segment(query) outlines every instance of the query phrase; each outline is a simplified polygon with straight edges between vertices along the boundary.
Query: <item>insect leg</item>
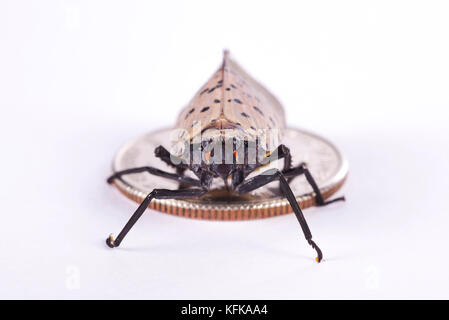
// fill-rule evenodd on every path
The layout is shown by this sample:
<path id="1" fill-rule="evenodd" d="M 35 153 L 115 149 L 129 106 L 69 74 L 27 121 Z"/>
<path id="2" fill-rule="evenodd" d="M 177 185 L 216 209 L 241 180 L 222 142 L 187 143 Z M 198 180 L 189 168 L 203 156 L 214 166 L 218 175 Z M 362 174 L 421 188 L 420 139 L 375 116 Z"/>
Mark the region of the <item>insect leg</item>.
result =
<path id="1" fill-rule="evenodd" d="M 325 201 L 319 188 L 315 180 L 311 174 L 310 171 L 305 163 L 301 163 L 299 166 L 286 170 L 281 171 L 285 177 L 290 177 L 290 182 L 293 178 L 303 174 L 305 175 L 306 179 L 311 186 L 315 194 L 316 200 L 316 204 L 319 206 L 324 206 L 337 201 L 346 201 L 344 196 L 336 198 L 331 200 Z"/>
<path id="2" fill-rule="evenodd" d="M 283 153 L 284 159 L 284 164 L 283 171 L 286 170 L 290 169 L 292 166 L 292 159 L 290 151 L 286 146 L 282 145 L 280 146 L 282 146 L 284 150 L 284 155 Z M 287 181 L 289 181 L 288 178 Z"/>
<path id="3" fill-rule="evenodd" d="M 292 159 L 291 155 L 290 150 L 289 148 L 282 144 L 278 146 L 278 147 L 270 156 L 271 158 L 274 154 L 277 157 L 273 159 L 270 159 L 270 161 L 284 158 L 283 171 L 290 169 L 292 166 Z M 292 178 L 288 178 L 287 180 L 289 183 Z"/>
<path id="4" fill-rule="evenodd" d="M 184 163 L 183 163 L 181 159 L 171 154 L 167 149 L 160 145 L 155 150 L 155 156 L 171 167 L 172 167 L 176 168 L 176 172 L 179 176 L 183 176 L 185 171 L 189 167 Z M 188 188 L 189 185 L 185 183 L 180 183 L 179 188 L 179 189 L 183 189 Z M 175 160 L 177 164 L 173 163 L 172 159 L 173 160 Z"/>
<path id="5" fill-rule="evenodd" d="M 136 173 L 147 172 L 151 174 L 180 182 L 182 184 L 186 184 L 190 186 L 200 186 L 200 181 L 192 178 L 180 175 L 175 173 L 171 173 L 149 166 L 140 167 L 128 169 L 116 172 L 110 176 L 107 180 L 108 183 L 112 183 L 115 179 L 120 178 L 124 175 Z"/>
<path id="6" fill-rule="evenodd" d="M 291 157 L 289 148 L 282 144 L 281 143 L 268 157 L 268 161 L 272 161 L 280 159 L 284 159 L 284 169 L 292 167 L 291 166 Z"/>
<path id="7" fill-rule="evenodd" d="M 167 149 L 160 145 L 156 148 L 154 152 L 156 157 L 161 159 L 162 161 L 168 165 L 177 169 L 177 174 L 178 172 L 181 176 L 188 167 L 187 164 L 183 163 L 181 159 L 171 154 Z M 174 159 L 176 163 L 172 163 Z"/>
<path id="8" fill-rule="evenodd" d="M 245 181 L 236 187 L 236 191 L 241 194 L 247 193 L 259 188 L 275 180 L 279 180 L 282 192 L 286 197 L 290 204 L 301 227 L 305 237 L 309 244 L 316 250 L 317 254 L 316 262 L 320 262 L 322 259 L 322 253 L 319 247 L 315 243 L 312 239 L 312 235 L 306 221 L 304 216 L 288 183 L 282 172 L 276 169 L 268 170 L 261 174 Z"/>
<path id="9" fill-rule="evenodd" d="M 159 189 L 155 189 L 150 193 L 149 193 L 131 217 L 124 227 L 115 240 L 113 238 L 111 234 L 106 240 L 106 244 L 111 248 L 118 247 L 127 234 L 137 221 L 142 215 L 145 211 L 150 203 L 152 199 L 185 199 L 189 198 L 198 197 L 202 195 L 207 192 L 207 190 L 201 189 L 189 189 L 175 190 Z"/>
<path id="10" fill-rule="evenodd" d="M 265 158 L 263 164 L 258 161 L 256 165 L 250 169 L 243 169 L 234 171 L 232 175 L 232 189 L 235 189 L 236 186 L 243 182 L 246 177 L 252 172 L 259 167 L 265 163 L 278 160 L 284 158 L 284 169 L 291 166 L 291 158 L 289 149 L 285 145 L 281 144 L 272 152 L 270 154 L 267 158 Z M 248 152 L 247 145 L 245 148 L 245 152 Z"/>

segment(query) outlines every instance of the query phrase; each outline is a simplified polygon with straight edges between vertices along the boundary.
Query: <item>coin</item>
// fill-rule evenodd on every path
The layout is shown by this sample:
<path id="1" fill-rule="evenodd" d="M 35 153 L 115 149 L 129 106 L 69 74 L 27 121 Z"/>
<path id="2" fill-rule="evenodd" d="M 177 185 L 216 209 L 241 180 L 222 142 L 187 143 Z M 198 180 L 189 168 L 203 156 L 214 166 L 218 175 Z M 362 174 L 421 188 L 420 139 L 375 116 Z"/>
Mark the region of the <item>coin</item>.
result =
<path id="1" fill-rule="evenodd" d="M 241 220 L 270 217 L 290 213 L 292 209 L 287 200 L 281 193 L 277 182 L 271 183 L 246 195 L 239 195 L 231 194 L 222 187 L 217 179 L 217 183 L 212 191 L 200 198 L 185 200 L 163 199 L 153 199 L 148 208 L 175 215 L 192 218 L 215 220 Z M 320 136 L 298 129 L 290 128 L 285 131 L 283 143 L 290 148 L 293 159 L 293 166 L 303 162 L 307 164 L 319 187 L 324 199 L 329 198 L 342 187 L 348 173 L 348 164 L 344 157 L 334 145 Z M 154 150 L 159 144 L 170 150 L 169 139 L 172 129 L 163 129 L 154 132 L 150 132 L 124 145 L 115 156 L 112 167 L 113 172 L 136 167 L 151 166 L 170 172 L 176 171 L 154 156 Z M 139 203 L 155 188 L 176 189 L 180 186 L 177 182 L 154 176 L 146 172 L 127 175 L 115 180 L 114 185 L 127 197 Z M 305 208 L 315 205 L 315 194 L 303 175 L 291 180 L 290 185 L 301 208 Z M 281 160 L 271 165 L 282 168 Z M 194 177 L 190 172 L 186 171 L 187 175 Z M 250 177 L 259 173 L 255 172 Z"/>

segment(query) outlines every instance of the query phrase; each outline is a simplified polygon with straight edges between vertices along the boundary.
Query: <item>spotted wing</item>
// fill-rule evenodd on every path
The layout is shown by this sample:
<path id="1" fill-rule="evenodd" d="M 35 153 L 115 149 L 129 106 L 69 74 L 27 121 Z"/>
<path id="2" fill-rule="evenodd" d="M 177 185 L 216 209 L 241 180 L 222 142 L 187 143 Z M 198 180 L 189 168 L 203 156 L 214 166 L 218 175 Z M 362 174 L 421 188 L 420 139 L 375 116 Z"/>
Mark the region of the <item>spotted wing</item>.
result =
<path id="1" fill-rule="evenodd" d="M 285 117 L 283 108 L 279 101 L 266 89 L 262 85 L 249 75 L 234 61 L 229 56 L 226 52 L 223 65 L 224 70 L 223 75 L 223 101 L 223 114 L 229 121 L 241 124 L 245 130 L 252 131 L 255 129 L 281 129 L 285 128 Z"/>
<path id="2" fill-rule="evenodd" d="M 223 92 L 221 89 L 223 80 L 222 75 L 222 68 L 219 68 L 206 83 L 195 95 L 187 105 L 181 112 L 176 123 L 176 128 L 183 129 L 191 134 L 194 127 L 198 123 L 198 128 L 203 129 L 212 122 L 217 120 L 220 116 L 222 108 L 221 108 Z"/>
<path id="3" fill-rule="evenodd" d="M 186 134 L 179 138 L 183 139 L 194 137 L 206 127 L 213 125 L 218 128 L 235 128 L 255 137 L 260 129 L 285 129 L 285 118 L 282 106 L 278 100 L 259 83 L 245 72 L 237 63 L 230 58 L 228 52 L 225 50 L 222 66 L 218 69 L 181 112 L 176 123 L 176 128 L 184 129 Z M 272 145 L 267 149 L 272 149 Z"/>

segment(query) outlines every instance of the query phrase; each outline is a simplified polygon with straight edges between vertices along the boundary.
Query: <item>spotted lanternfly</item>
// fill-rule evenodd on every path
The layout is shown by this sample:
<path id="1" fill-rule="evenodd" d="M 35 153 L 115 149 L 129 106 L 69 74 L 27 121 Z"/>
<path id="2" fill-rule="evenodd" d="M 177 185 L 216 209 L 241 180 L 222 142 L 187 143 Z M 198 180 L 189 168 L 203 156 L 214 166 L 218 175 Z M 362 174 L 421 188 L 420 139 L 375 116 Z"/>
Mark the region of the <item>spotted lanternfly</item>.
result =
<path id="1" fill-rule="evenodd" d="M 336 201 L 344 200 L 343 196 L 326 202 L 305 163 L 293 167 L 289 148 L 281 143 L 285 120 L 284 110 L 278 100 L 260 84 L 246 73 L 225 51 L 222 65 L 197 93 L 186 107 L 180 113 L 175 128 L 178 132 L 176 141 L 170 151 L 161 146 L 155 148 L 155 156 L 170 166 L 176 168 L 176 173 L 167 172 L 153 167 L 138 167 L 116 172 L 108 178 L 109 184 L 127 174 L 144 172 L 180 182 L 176 190 L 155 189 L 148 194 L 115 240 L 110 235 L 105 242 L 111 248 L 118 247 L 126 235 L 141 216 L 153 199 L 185 199 L 201 197 L 212 190 L 212 181 L 221 178 L 226 189 L 231 193 L 243 195 L 262 187 L 271 182 L 278 181 L 280 185 L 280 190 L 287 199 L 297 218 L 307 241 L 317 252 L 317 262 L 322 261 L 322 252 L 312 239 L 312 235 L 303 214 L 289 185 L 291 179 L 304 174 L 315 194 L 317 205 L 323 206 Z M 283 168 L 263 170 L 269 163 L 283 158 Z M 196 178 L 185 175 L 186 170 L 191 170 Z"/>

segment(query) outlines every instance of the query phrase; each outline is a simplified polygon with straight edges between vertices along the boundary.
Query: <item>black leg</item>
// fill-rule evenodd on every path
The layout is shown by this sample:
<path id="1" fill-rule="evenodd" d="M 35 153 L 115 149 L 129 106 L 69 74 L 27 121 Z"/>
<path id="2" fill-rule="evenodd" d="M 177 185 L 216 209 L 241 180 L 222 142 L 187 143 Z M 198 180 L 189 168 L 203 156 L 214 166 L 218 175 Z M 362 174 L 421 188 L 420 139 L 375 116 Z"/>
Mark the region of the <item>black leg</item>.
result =
<path id="1" fill-rule="evenodd" d="M 266 158 L 265 162 L 265 164 L 267 160 L 271 162 L 280 159 L 284 159 L 284 169 L 290 168 L 291 166 L 291 157 L 289 148 L 282 144 L 281 144 Z"/>
<path id="2" fill-rule="evenodd" d="M 292 157 L 290 151 L 290 149 L 285 146 L 282 145 L 284 148 L 285 153 L 284 158 L 284 162 L 283 171 L 290 169 L 292 166 Z M 286 178 L 287 182 L 290 183 L 290 181 L 294 178 Z"/>
<path id="3" fill-rule="evenodd" d="M 270 158 L 272 157 L 274 158 L 269 160 L 271 161 L 284 158 L 283 170 L 281 171 L 289 170 L 292 166 L 292 157 L 289 148 L 282 144 L 270 155 L 269 159 Z M 289 183 L 292 178 L 287 178 L 287 180 Z"/>
<path id="4" fill-rule="evenodd" d="M 185 168 L 177 167 L 176 170 L 176 174 L 180 176 L 184 176 L 184 173 L 186 169 Z M 185 183 L 183 183 L 181 182 L 178 187 L 178 189 L 185 189 L 190 187 L 190 185 Z"/>
<path id="5" fill-rule="evenodd" d="M 167 149 L 162 146 L 158 146 L 155 150 L 155 156 L 171 167 L 173 167 L 177 169 L 177 173 L 181 176 L 188 167 L 187 164 L 183 163 L 181 159 L 171 154 Z M 177 164 L 172 163 L 172 158 L 174 161 L 175 159 Z"/>
<path id="6" fill-rule="evenodd" d="M 286 151 L 284 157 L 284 164 L 283 171 L 290 169 L 292 166 L 292 159 L 291 154 L 289 148 L 288 148 L 284 146 L 284 147 Z"/>
<path id="7" fill-rule="evenodd" d="M 118 247 L 126 235 L 137 221 L 142 215 L 145 211 L 150 203 L 152 199 L 185 199 L 189 198 L 198 197 L 202 195 L 208 191 L 201 189 L 190 189 L 176 190 L 158 189 L 154 189 L 151 193 L 150 192 L 137 209 L 114 241 L 111 234 L 106 240 L 106 244 L 111 248 Z"/>
<path id="8" fill-rule="evenodd" d="M 167 149 L 160 145 L 155 150 L 155 156 L 171 167 L 172 167 L 176 168 L 176 172 L 179 176 L 183 176 L 185 172 L 188 167 L 185 163 L 183 163 L 181 159 L 171 154 Z M 180 183 L 178 189 L 184 189 L 189 187 L 189 184 L 185 183 Z M 176 160 L 177 165 L 172 162 L 172 159 Z"/>
<path id="9" fill-rule="evenodd" d="M 310 172 L 305 163 L 302 163 L 298 166 L 290 169 L 284 170 L 282 172 L 286 178 L 290 178 L 289 182 L 295 177 L 304 174 L 308 182 L 311 186 L 315 194 L 316 200 L 316 204 L 319 206 L 324 206 L 337 201 L 346 201 L 344 196 L 336 198 L 331 200 L 325 201 L 317 184 Z"/>
<path id="10" fill-rule="evenodd" d="M 169 179 L 178 181 L 179 183 L 184 184 L 191 186 L 200 186 L 200 181 L 175 173 L 171 173 L 152 167 L 147 166 L 145 167 L 141 167 L 128 169 L 116 172 L 107 179 L 107 183 L 113 183 L 114 179 L 122 177 L 124 175 L 136 173 L 147 172 L 151 174 Z"/>
<path id="11" fill-rule="evenodd" d="M 236 187 L 236 191 L 240 194 L 248 193 L 265 185 L 273 181 L 278 180 L 280 181 L 281 190 L 286 197 L 290 204 L 301 227 L 305 237 L 309 244 L 316 250 L 317 254 L 316 262 L 320 262 L 322 259 L 322 253 L 319 247 L 315 243 L 312 239 L 312 235 L 306 221 L 304 216 L 288 183 L 283 174 L 279 170 L 275 169 L 271 169 L 266 171 L 260 175 L 256 176 L 245 181 L 243 183 Z"/>

